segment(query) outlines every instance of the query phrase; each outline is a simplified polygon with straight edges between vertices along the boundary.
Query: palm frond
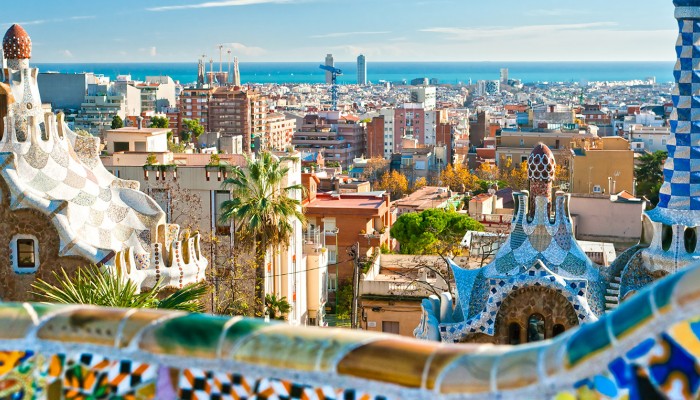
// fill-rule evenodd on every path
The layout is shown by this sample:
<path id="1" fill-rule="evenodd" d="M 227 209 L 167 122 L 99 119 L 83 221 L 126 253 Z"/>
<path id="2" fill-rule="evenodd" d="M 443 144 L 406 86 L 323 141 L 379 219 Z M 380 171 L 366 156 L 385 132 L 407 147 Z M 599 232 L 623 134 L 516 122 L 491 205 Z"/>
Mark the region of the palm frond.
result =
<path id="1" fill-rule="evenodd" d="M 196 312 L 200 313 L 205 311 L 204 305 L 202 304 L 201 299 L 208 293 L 208 285 L 204 282 L 193 283 L 178 290 L 169 296 L 158 302 L 157 308 L 166 309 L 178 310 L 190 312 Z"/>
<path id="2" fill-rule="evenodd" d="M 55 284 L 39 279 L 32 285 L 33 289 L 32 293 L 47 302 L 63 304 L 88 304 L 108 307 L 127 308 L 169 308 L 195 312 L 203 312 L 203 307 L 200 301 L 206 292 L 206 287 L 204 283 L 192 285 L 177 291 L 172 295 L 161 301 L 157 299 L 162 288 L 159 281 L 153 288 L 139 293 L 139 285 L 117 271 L 113 271 L 93 265 L 78 268 L 74 275 L 70 276 L 64 269 L 52 272 Z"/>

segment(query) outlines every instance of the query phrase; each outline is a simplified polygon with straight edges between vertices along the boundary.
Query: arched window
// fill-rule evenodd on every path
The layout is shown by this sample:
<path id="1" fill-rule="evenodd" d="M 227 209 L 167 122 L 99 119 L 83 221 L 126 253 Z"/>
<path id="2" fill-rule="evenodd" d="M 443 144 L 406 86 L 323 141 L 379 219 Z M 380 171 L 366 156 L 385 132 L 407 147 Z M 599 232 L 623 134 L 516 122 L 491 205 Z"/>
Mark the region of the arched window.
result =
<path id="1" fill-rule="evenodd" d="M 520 324 L 514 322 L 509 325 L 509 342 L 507 342 L 511 345 L 517 345 L 521 343 L 521 328 Z"/>
<path id="2" fill-rule="evenodd" d="M 561 334 L 566 330 L 563 324 L 557 324 L 553 326 L 552 336 L 555 337 Z"/>
<path id="3" fill-rule="evenodd" d="M 541 341 L 545 339 L 545 321 L 543 316 L 539 314 L 533 314 L 528 318 L 527 339 L 528 342 L 534 342 Z"/>

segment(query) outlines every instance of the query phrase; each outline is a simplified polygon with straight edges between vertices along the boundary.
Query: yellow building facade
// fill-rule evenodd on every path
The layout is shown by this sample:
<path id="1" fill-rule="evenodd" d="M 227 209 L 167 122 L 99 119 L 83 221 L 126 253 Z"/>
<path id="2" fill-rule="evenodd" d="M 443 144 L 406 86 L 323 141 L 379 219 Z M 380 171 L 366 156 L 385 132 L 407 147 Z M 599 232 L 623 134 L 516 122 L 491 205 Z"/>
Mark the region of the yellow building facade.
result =
<path id="1" fill-rule="evenodd" d="M 633 193 L 634 189 L 634 152 L 630 149 L 628 140 L 618 137 L 605 137 L 601 138 L 576 140 L 572 144 L 572 154 L 570 168 L 571 193 L 618 193 L 624 190 Z"/>

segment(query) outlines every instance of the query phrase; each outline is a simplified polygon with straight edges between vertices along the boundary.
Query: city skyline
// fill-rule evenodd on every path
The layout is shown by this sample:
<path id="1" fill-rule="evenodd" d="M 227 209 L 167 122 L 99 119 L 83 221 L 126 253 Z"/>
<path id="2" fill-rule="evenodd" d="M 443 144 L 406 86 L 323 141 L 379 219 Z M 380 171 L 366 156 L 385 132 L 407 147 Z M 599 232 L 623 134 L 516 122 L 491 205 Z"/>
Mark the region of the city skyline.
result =
<path id="1" fill-rule="evenodd" d="M 203 54 L 218 61 L 218 45 L 222 44 L 243 62 L 288 61 L 322 61 L 327 53 L 332 53 L 337 63 L 351 61 L 363 53 L 369 61 L 668 61 L 675 59 L 672 49 L 677 30 L 672 19 L 654 19 L 654 15 L 672 12 L 671 0 L 641 7 L 633 0 L 621 0 L 614 3 L 592 0 L 584 11 L 571 2 L 545 0 L 532 4 L 507 0 L 492 4 L 468 4 L 455 0 L 423 1 L 386 0 L 378 4 L 368 0 L 357 0 L 352 3 L 321 0 L 163 0 L 145 5 L 134 0 L 122 1 L 119 8 L 104 3 L 92 3 L 88 9 L 82 0 L 70 0 L 57 3 L 34 0 L 21 4 L 6 4 L 8 19 L 2 20 L 2 28 L 18 23 L 31 28 L 38 62 L 183 62 L 195 60 Z M 360 18 L 347 11 L 362 10 Z"/>

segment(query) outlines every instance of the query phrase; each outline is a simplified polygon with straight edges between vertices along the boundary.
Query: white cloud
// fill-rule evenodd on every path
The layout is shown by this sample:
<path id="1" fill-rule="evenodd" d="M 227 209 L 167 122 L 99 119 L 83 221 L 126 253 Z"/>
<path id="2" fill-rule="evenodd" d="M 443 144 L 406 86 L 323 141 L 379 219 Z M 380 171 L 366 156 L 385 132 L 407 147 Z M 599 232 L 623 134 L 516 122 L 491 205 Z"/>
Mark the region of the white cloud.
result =
<path id="1" fill-rule="evenodd" d="M 67 49 L 65 51 L 64 49 L 61 53 L 64 57 L 71 58 L 73 57 L 73 55 L 71 51 Z"/>
<path id="2" fill-rule="evenodd" d="M 90 16 L 74 16 L 67 19 L 69 20 L 85 20 L 97 18 L 93 15 L 88 15 Z"/>
<path id="3" fill-rule="evenodd" d="M 265 4 L 269 3 L 276 4 L 292 3 L 295 0 L 225 0 L 221 1 L 213 1 L 200 3 L 181 5 L 164 6 L 147 8 L 146 11 L 156 11 L 154 12 L 167 11 L 189 9 L 209 8 L 218 7 L 244 6 L 248 5 Z"/>
<path id="4" fill-rule="evenodd" d="M 93 15 L 86 16 L 76 16 L 65 18 L 48 19 L 40 20 L 34 20 L 19 22 L 10 22 L 0 23 L 0 26 L 7 27 L 11 26 L 13 24 L 18 24 L 22 26 L 38 25 L 46 23 L 58 23 L 68 21 L 85 20 L 89 19 L 93 19 L 96 17 Z"/>
<path id="5" fill-rule="evenodd" d="M 49 22 L 49 20 L 30 20 L 32 21 L 16 22 L 7 22 L 0 24 L 4 27 L 8 27 L 14 24 L 18 24 L 22 26 L 43 24 L 47 22 Z"/>
<path id="6" fill-rule="evenodd" d="M 531 25 L 525 26 L 503 27 L 465 28 L 443 27 L 437 27 L 421 29 L 420 32 L 437 33 L 441 33 L 446 35 L 448 40 L 463 41 L 469 41 L 490 39 L 503 37 L 518 38 L 537 36 L 547 36 L 556 34 L 567 31 L 572 31 L 591 30 L 599 28 L 607 28 L 618 25 L 613 22 L 598 22 L 594 23 L 563 24 L 553 25 Z"/>
<path id="7" fill-rule="evenodd" d="M 154 46 L 150 48 L 149 51 L 150 56 L 155 57 L 157 54 L 157 50 L 155 46 Z"/>
<path id="8" fill-rule="evenodd" d="M 590 14 L 590 12 L 585 10 L 577 9 L 536 9 L 525 12 L 524 15 L 531 16 L 546 16 L 550 17 L 561 16 L 566 16 L 586 14 Z"/>
<path id="9" fill-rule="evenodd" d="M 335 38 L 346 37 L 366 35 L 380 35 L 392 33 L 389 31 L 357 31 L 355 32 L 340 32 L 318 35 L 309 36 L 312 38 L 316 39 L 320 38 Z"/>
<path id="10" fill-rule="evenodd" d="M 234 42 L 232 43 L 227 43 L 221 44 L 226 48 L 231 49 L 234 54 L 239 55 L 237 54 L 253 57 L 260 56 L 268 52 L 266 50 L 260 47 L 251 46 L 247 46 L 241 43 Z"/>

